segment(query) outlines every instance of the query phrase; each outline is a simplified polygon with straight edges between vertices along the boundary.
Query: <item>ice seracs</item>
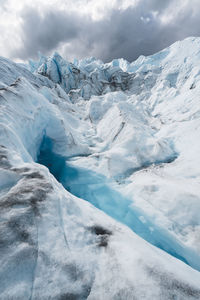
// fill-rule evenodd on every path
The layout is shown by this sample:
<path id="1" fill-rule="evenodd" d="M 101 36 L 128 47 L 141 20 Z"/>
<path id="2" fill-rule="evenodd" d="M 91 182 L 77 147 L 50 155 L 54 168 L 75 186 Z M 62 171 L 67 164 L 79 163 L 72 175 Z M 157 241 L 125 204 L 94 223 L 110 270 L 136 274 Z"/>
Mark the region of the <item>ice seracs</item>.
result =
<path id="1" fill-rule="evenodd" d="M 150 57 L 140 57 L 134 62 L 130 63 L 120 58 L 106 64 L 94 58 L 69 63 L 56 53 L 50 57 L 41 56 L 39 62 L 32 62 L 25 67 L 0 57 L 0 218 L 0 299 L 167 299 L 200 299 L 200 255 L 200 222 L 199 218 L 200 204 L 200 177 L 199 164 L 200 116 L 199 103 L 200 81 L 199 63 L 200 59 L 200 38 L 187 38 Z"/>

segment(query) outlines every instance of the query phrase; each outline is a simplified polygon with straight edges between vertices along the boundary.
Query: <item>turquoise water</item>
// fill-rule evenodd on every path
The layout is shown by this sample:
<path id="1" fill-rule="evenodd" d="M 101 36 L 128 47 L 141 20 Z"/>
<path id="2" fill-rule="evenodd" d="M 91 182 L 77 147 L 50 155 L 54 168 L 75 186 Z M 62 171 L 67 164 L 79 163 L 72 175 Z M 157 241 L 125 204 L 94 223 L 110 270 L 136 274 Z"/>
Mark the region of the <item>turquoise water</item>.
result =
<path id="1" fill-rule="evenodd" d="M 145 240 L 195 268 L 200 271 L 200 263 L 199 256 L 191 250 L 186 248 L 182 245 L 167 231 L 156 226 L 144 213 L 134 206 L 133 201 L 131 201 L 112 188 L 112 183 L 104 176 L 96 173 L 90 170 L 73 166 L 73 162 L 53 152 L 53 141 L 46 137 L 44 137 L 38 156 L 37 162 L 48 167 L 49 170 L 60 183 L 71 193 L 78 197 L 88 201 L 114 219 L 126 225 L 137 234 Z"/>

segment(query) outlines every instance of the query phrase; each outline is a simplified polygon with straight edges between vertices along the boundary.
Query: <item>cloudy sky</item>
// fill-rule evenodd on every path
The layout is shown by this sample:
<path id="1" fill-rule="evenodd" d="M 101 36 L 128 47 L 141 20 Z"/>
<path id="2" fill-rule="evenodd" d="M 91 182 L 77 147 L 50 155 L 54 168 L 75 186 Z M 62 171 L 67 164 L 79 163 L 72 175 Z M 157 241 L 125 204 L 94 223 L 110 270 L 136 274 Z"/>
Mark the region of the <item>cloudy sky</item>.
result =
<path id="1" fill-rule="evenodd" d="M 0 55 L 10 58 L 16 61 L 25 61 L 31 58 L 36 59 L 39 52 L 50 56 L 55 50 L 69 60 L 91 56 L 99 58 L 106 62 L 116 58 L 123 57 L 129 61 L 133 61 L 140 55 L 150 55 L 168 46 L 177 40 L 181 40 L 189 36 L 200 36 L 200 0 L 85 0 L 0 0 Z"/>

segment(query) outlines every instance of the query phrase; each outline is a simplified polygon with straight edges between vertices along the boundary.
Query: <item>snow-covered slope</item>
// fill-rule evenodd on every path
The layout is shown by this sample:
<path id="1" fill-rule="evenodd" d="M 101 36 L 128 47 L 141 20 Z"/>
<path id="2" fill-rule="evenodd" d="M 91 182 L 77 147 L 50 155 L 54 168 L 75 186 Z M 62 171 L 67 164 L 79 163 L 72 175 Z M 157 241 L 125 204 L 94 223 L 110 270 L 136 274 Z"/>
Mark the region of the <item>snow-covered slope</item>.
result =
<path id="1" fill-rule="evenodd" d="M 57 54 L 49 58 L 41 57 L 39 62 L 30 62 L 30 66 L 24 67 L 0 57 L 0 238 L 0 299 L 167 299 L 200 299 L 200 171 L 199 167 L 200 115 L 199 97 L 200 91 L 200 38 L 188 38 L 150 57 L 140 57 L 133 64 L 121 59 L 105 64 L 93 58 L 69 63 Z"/>

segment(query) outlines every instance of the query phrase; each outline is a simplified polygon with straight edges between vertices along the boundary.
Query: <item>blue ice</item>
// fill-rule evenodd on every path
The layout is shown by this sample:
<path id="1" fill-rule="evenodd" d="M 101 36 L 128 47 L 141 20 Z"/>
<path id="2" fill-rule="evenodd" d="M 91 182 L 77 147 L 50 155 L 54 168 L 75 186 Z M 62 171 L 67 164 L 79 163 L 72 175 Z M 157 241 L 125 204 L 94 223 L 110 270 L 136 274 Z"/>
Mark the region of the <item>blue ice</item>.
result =
<path id="1" fill-rule="evenodd" d="M 83 168 L 73 166 L 72 161 L 53 152 L 53 141 L 45 136 L 42 142 L 38 155 L 38 163 L 45 165 L 54 176 L 70 193 L 91 203 L 97 208 L 101 210 L 114 219 L 126 225 L 137 234 L 144 239 L 155 246 L 165 251 L 171 255 L 181 260 L 187 264 L 200 271 L 200 259 L 197 254 L 180 243 L 167 231 L 155 225 L 149 217 L 132 204 L 134 203 L 112 188 L 111 182 L 104 176 Z"/>

